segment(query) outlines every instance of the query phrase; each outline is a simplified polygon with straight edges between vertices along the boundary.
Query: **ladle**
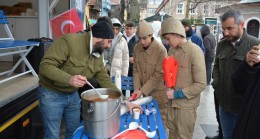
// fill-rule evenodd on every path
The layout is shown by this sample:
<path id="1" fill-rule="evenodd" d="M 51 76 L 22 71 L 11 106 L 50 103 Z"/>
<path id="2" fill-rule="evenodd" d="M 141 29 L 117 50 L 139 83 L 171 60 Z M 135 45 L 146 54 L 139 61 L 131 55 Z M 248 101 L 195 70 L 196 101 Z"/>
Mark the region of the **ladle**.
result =
<path id="1" fill-rule="evenodd" d="M 142 126 L 139 126 L 138 128 L 144 131 L 146 135 L 148 138 L 152 138 L 156 135 L 156 131 L 154 131 L 150 132 L 142 128 Z"/>
<path id="2" fill-rule="evenodd" d="M 101 95 L 101 93 L 96 90 L 92 85 L 91 83 L 86 80 L 86 83 L 93 88 L 98 95 L 100 99 L 104 99 L 102 100 L 108 99 L 108 96 L 110 95 Z"/>
<path id="3" fill-rule="evenodd" d="M 132 122 L 129 124 L 129 128 L 128 129 L 124 131 L 119 133 L 112 138 L 110 139 L 115 139 L 117 137 L 130 130 L 134 130 L 138 128 L 138 126 L 139 126 L 137 122 Z"/>

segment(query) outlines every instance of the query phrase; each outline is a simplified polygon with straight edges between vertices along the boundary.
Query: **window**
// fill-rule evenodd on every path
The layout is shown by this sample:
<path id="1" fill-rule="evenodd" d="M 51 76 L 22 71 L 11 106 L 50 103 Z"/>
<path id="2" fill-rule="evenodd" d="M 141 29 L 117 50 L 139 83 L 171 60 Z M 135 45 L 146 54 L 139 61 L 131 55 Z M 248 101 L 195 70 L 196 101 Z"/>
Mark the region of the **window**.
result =
<path id="1" fill-rule="evenodd" d="M 222 8 L 221 7 L 221 5 L 215 5 L 215 12 L 216 14 L 216 9 Z"/>
<path id="2" fill-rule="evenodd" d="M 162 0 L 155 0 L 155 4 L 158 5 L 162 3 Z"/>
<path id="3" fill-rule="evenodd" d="M 204 14 L 209 15 L 209 5 L 208 4 L 204 4 Z"/>
<path id="4" fill-rule="evenodd" d="M 154 4 L 155 2 L 154 1 L 156 0 L 149 0 L 149 4 Z"/>
<path id="5" fill-rule="evenodd" d="M 190 9 L 192 9 L 192 10 L 190 10 L 190 14 L 195 14 L 196 13 L 196 8 L 194 8 L 196 6 L 196 4 L 192 4 L 192 3 L 190 4 Z M 194 8 L 194 9 L 193 8 Z"/>
<path id="6" fill-rule="evenodd" d="M 184 4 L 183 3 L 179 3 L 177 6 L 177 14 L 183 14 L 184 10 L 183 7 L 184 9 Z"/>
<path id="7" fill-rule="evenodd" d="M 150 9 L 147 9 L 148 14 L 154 14 L 156 10 L 157 9 L 152 8 L 148 8 Z"/>

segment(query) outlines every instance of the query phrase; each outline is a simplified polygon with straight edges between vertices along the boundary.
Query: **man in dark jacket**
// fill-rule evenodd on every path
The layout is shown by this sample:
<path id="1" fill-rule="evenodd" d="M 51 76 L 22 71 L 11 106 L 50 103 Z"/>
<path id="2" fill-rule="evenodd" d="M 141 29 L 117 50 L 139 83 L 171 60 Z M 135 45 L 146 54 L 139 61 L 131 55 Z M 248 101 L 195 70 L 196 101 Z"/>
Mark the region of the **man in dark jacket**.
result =
<path id="1" fill-rule="evenodd" d="M 182 19 L 181 22 L 183 25 L 185 29 L 186 35 L 186 39 L 189 40 L 199 46 L 202 50 L 205 56 L 206 50 L 205 52 L 205 47 L 203 43 L 202 38 L 197 34 L 193 30 L 191 26 L 191 21 L 188 19 Z"/>
<path id="2" fill-rule="evenodd" d="M 216 41 L 215 37 L 211 32 L 210 34 L 210 29 L 208 25 L 205 25 L 200 29 L 203 40 L 204 45 L 206 49 L 205 61 L 206 67 L 207 81 L 207 85 L 210 85 L 212 69 L 212 64 L 214 60 L 215 54 Z M 223 137 L 221 126 L 218 110 L 218 105 L 219 105 L 217 100 L 215 96 L 214 98 L 215 107 L 216 113 L 216 118 L 219 125 L 218 130 L 218 135 L 213 138 L 219 139 L 222 139 Z M 209 137 L 204 138 L 207 139 L 209 139 Z"/>
<path id="3" fill-rule="evenodd" d="M 241 107 L 241 103 L 243 96 L 242 94 L 237 94 L 233 87 L 231 77 L 236 70 L 237 70 L 239 66 L 243 61 L 246 54 L 253 46 L 258 45 L 260 41 L 256 38 L 252 36 L 248 35 L 244 28 L 244 21 L 243 17 L 239 11 L 229 10 L 221 17 L 222 28 L 224 36 L 224 39 L 218 43 L 217 47 L 214 67 L 213 72 L 213 80 L 212 85 L 214 89 L 217 100 L 219 103 L 219 113 L 224 139 L 230 139 L 232 135 L 235 124 L 237 120 L 237 116 L 239 112 Z"/>
<path id="4" fill-rule="evenodd" d="M 232 139 L 259 139 L 260 137 L 260 131 L 259 133 L 260 125 L 260 111 L 259 107 L 260 105 L 260 74 L 260 46 L 255 46 L 246 54 L 246 59 L 241 65 L 237 72 L 234 74 L 233 79 L 233 83 L 235 91 L 238 93 L 244 94 L 243 103 L 241 110 L 239 114 L 235 129 L 234 130 Z"/>
<path id="5" fill-rule="evenodd" d="M 214 35 L 211 32 L 210 34 L 210 29 L 208 25 L 204 25 L 203 27 L 202 25 L 201 31 L 200 29 L 203 40 L 203 43 L 205 47 L 206 51 L 205 59 L 206 67 L 207 81 L 207 85 L 210 85 L 211 75 L 212 69 L 212 65 L 215 55 L 216 40 Z"/>
<path id="6" fill-rule="evenodd" d="M 131 76 L 132 78 L 133 74 L 133 53 L 135 45 L 139 42 L 139 39 L 135 33 L 135 27 L 133 22 L 129 21 L 127 23 L 126 21 L 125 28 L 124 37 L 126 40 L 128 44 L 129 54 L 129 67 L 128 76 Z"/>

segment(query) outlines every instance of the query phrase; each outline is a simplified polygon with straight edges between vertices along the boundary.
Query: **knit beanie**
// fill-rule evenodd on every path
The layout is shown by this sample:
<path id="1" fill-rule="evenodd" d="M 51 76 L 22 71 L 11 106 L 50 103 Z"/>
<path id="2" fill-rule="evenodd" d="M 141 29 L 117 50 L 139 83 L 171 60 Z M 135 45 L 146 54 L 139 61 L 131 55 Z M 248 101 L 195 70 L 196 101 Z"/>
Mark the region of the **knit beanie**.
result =
<path id="1" fill-rule="evenodd" d="M 103 21 L 99 22 L 98 22 L 91 27 L 92 32 L 93 36 L 93 37 L 97 38 L 108 39 L 112 39 L 114 38 L 114 34 L 112 29 L 110 25 L 107 23 Z"/>
<path id="2" fill-rule="evenodd" d="M 182 19 L 181 22 L 184 26 L 187 26 L 191 28 L 191 23 L 190 19 Z"/>
<path id="3" fill-rule="evenodd" d="M 136 33 L 138 37 L 143 37 L 153 34 L 153 31 L 149 23 L 148 23 L 144 20 L 142 20 L 141 22 L 140 20 Z"/>

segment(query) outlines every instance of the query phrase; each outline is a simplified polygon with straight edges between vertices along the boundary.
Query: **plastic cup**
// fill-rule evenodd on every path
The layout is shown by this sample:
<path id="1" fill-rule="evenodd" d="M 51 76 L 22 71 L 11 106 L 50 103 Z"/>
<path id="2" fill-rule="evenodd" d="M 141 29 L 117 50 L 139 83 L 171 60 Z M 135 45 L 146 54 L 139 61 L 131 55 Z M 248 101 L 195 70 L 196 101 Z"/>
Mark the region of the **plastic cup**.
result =
<path id="1" fill-rule="evenodd" d="M 134 119 L 137 120 L 138 120 L 140 116 L 140 112 L 141 110 L 137 108 L 135 108 L 134 110 L 133 108 Z"/>

